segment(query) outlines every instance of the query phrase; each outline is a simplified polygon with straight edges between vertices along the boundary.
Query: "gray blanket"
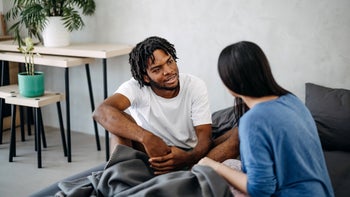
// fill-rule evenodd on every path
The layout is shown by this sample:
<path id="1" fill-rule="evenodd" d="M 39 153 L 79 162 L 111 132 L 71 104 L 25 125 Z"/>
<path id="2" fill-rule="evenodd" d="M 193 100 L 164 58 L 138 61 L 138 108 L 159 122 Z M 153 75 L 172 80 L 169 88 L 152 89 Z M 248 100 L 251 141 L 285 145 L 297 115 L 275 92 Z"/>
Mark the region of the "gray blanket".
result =
<path id="1" fill-rule="evenodd" d="M 107 163 L 103 171 L 93 172 L 90 176 L 79 179 L 59 183 L 59 188 L 62 190 L 55 195 L 58 196 L 80 197 L 85 196 L 116 196 L 121 197 L 128 196 L 164 196 L 169 197 L 176 196 L 192 196 L 219 197 L 232 196 L 226 181 L 210 168 L 205 166 L 196 165 L 189 171 L 179 171 L 157 176 L 154 175 L 152 169 L 149 167 L 148 156 L 142 152 L 138 151 L 126 146 L 118 145 L 112 154 L 111 158 Z"/>

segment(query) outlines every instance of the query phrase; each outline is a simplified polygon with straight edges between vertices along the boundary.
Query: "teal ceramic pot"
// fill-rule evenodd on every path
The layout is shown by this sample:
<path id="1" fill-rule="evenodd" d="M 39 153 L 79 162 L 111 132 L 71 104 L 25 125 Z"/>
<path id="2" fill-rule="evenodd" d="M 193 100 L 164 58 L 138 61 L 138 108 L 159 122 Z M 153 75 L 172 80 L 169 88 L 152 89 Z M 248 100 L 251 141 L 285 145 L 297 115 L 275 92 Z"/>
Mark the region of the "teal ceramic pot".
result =
<path id="1" fill-rule="evenodd" d="M 43 95 L 45 90 L 44 85 L 44 73 L 42 72 L 35 72 L 35 75 L 27 75 L 26 71 L 18 74 L 18 80 L 19 92 L 21 96 L 28 97 L 36 97 L 41 96 Z"/>

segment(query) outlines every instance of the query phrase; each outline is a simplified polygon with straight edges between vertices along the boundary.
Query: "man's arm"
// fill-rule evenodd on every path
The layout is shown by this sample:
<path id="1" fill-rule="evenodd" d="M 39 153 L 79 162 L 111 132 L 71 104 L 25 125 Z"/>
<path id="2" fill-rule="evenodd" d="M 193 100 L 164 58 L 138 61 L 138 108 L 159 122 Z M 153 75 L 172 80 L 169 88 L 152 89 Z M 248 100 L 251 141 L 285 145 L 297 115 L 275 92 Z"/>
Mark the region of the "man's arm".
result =
<path id="1" fill-rule="evenodd" d="M 186 167 L 191 167 L 199 161 L 203 157 L 207 154 L 211 146 L 211 124 L 207 124 L 203 125 L 195 126 L 196 135 L 197 133 L 198 142 L 196 146 L 190 151 L 185 151 L 177 147 L 173 146 L 171 148 L 171 152 L 165 156 L 157 157 L 153 157 L 149 160 L 151 164 L 155 171 L 155 174 L 162 174 L 177 170 L 183 169 Z"/>
<path id="2" fill-rule="evenodd" d="M 93 113 L 93 118 L 107 130 L 117 136 L 134 141 L 141 143 L 145 148 L 146 151 L 149 156 L 159 156 L 164 155 L 170 152 L 169 147 L 158 137 L 154 135 L 150 132 L 144 129 L 138 125 L 131 119 L 126 115 L 124 111 L 130 106 L 130 102 L 128 98 L 121 94 L 116 93 L 105 100 Z"/>
<path id="3" fill-rule="evenodd" d="M 195 127 L 196 134 L 198 139 L 198 142 L 196 146 L 192 150 L 187 153 L 191 154 L 189 155 L 190 159 L 188 164 L 191 166 L 195 164 L 208 153 L 212 144 L 211 135 L 212 137 L 212 129 L 211 124 L 206 124 L 204 125 L 200 125 Z"/>

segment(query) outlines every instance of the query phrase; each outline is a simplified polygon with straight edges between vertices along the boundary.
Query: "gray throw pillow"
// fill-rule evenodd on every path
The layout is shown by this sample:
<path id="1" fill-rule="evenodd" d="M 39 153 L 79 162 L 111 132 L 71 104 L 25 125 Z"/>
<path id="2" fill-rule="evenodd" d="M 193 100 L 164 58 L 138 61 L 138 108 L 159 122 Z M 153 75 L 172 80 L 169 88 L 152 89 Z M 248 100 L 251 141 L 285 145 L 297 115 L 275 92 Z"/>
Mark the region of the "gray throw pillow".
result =
<path id="1" fill-rule="evenodd" d="M 322 146 L 326 150 L 337 150 L 350 151 L 350 90 L 325 87 L 311 83 L 306 83 L 305 89 L 306 87 L 305 103 L 312 115 L 316 123 L 318 131 Z"/>
<path id="2" fill-rule="evenodd" d="M 212 132 L 213 138 L 215 138 L 223 134 L 232 128 L 237 125 L 237 121 L 234 113 L 234 109 L 233 107 L 229 107 L 217 111 L 212 114 Z"/>

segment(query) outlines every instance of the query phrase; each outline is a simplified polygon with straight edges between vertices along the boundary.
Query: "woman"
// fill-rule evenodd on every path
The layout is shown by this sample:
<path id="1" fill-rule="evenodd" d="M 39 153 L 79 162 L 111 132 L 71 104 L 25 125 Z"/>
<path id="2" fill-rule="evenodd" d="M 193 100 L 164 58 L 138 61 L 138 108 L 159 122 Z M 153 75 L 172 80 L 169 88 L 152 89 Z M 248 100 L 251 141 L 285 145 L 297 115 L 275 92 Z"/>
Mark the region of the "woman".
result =
<path id="1" fill-rule="evenodd" d="M 315 123 L 310 113 L 303 103 L 294 95 L 277 84 L 273 76 L 267 59 L 261 48 L 252 42 L 242 41 L 224 48 L 219 57 L 218 64 L 218 71 L 223 83 L 235 98 L 237 115 L 240 117 L 239 126 L 240 152 L 242 167 L 242 171 L 238 171 L 207 158 L 200 160 L 198 164 L 210 166 L 222 176 L 235 188 L 242 192 L 251 196 L 319 196 L 334 196 L 327 170 Z"/>

